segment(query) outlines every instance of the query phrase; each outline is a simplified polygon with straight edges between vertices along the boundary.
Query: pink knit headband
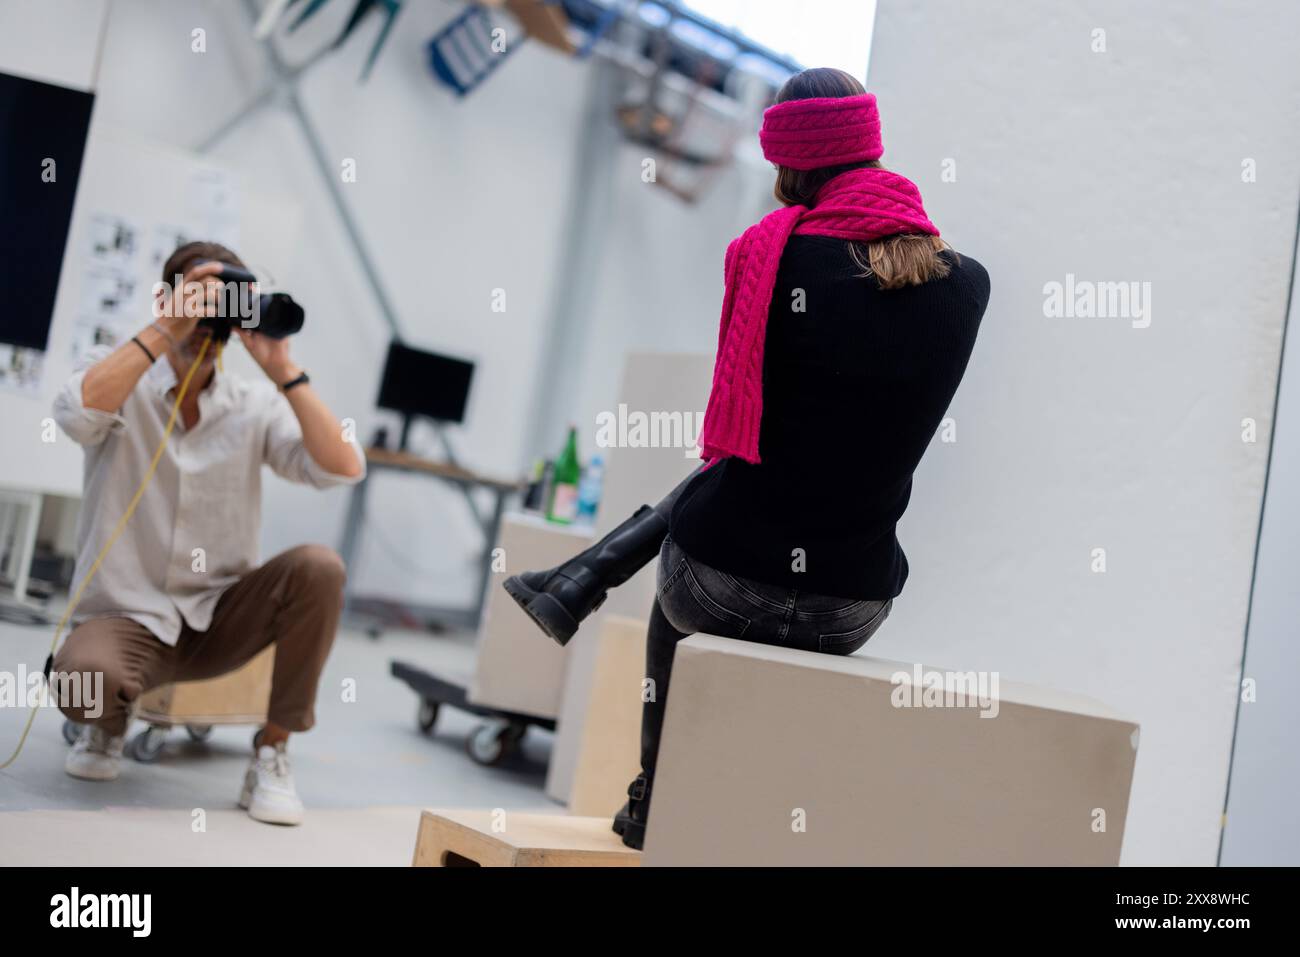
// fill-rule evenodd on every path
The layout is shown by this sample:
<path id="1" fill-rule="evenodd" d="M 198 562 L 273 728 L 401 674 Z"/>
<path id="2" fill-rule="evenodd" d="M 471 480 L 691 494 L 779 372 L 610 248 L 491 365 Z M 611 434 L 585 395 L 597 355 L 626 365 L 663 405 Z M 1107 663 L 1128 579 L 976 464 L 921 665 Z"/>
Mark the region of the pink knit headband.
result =
<path id="1" fill-rule="evenodd" d="M 847 97 L 828 97 L 791 100 L 771 106 L 764 113 L 759 141 L 765 158 L 779 165 L 802 170 L 877 159 L 883 152 L 876 98 L 871 92 Z"/>

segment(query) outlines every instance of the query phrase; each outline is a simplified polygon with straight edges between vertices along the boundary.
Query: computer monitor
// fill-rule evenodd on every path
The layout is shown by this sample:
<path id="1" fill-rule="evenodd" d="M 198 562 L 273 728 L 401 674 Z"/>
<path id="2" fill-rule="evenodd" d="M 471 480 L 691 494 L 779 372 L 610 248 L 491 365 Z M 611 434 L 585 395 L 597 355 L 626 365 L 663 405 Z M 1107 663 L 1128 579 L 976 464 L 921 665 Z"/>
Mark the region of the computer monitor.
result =
<path id="1" fill-rule="evenodd" d="M 0 184 L 0 299 L 6 315 L 0 326 L 0 343 L 44 351 L 47 341 L 94 99 L 92 94 L 0 72 Z"/>
<path id="2" fill-rule="evenodd" d="M 380 408 L 398 412 L 404 418 L 400 448 L 406 449 L 410 424 L 415 417 L 423 417 L 445 423 L 458 423 L 463 421 L 475 363 L 444 355 L 412 348 L 394 339 L 388 350 L 377 403 Z"/>

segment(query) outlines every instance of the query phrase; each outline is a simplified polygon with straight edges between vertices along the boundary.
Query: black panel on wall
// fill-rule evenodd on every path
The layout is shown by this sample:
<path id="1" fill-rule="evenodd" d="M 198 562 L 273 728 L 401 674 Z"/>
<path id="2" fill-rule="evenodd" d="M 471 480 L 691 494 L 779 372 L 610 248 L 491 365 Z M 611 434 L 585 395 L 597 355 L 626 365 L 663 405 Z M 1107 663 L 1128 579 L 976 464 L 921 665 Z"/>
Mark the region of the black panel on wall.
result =
<path id="1" fill-rule="evenodd" d="M 94 95 L 38 81 L 0 73 L 0 222 L 0 342 L 35 349 L 46 348 L 60 271 L 79 178 Z M 54 161 L 52 182 L 46 182 L 47 159 Z"/>

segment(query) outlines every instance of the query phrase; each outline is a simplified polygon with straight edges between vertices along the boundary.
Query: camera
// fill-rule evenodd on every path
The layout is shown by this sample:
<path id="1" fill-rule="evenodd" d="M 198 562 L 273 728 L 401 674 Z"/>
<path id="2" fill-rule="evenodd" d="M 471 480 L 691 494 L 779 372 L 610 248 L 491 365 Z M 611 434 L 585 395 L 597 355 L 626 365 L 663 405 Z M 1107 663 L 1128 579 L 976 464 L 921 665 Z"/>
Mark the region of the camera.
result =
<path id="1" fill-rule="evenodd" d="M 283 339 L 302 330 L 305 318 L 304 309 L 286 293 L 253 293 L 251 286 L 257 278 L 248 270 L 223 262 L 221 272 L 215 277 L 227 285 L 226 294 L 222 297 L 220 315 L 202 319 L 198 326 L 212 330 L 213 338 L 223 342 L 227 340 L 236 324 L 275 339 Z"/>

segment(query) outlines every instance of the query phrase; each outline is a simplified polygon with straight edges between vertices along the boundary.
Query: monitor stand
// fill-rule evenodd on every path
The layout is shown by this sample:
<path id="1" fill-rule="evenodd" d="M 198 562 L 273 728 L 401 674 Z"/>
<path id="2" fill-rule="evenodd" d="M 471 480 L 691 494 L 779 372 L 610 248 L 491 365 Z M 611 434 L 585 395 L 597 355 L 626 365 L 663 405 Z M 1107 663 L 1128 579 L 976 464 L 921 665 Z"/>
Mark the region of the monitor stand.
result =
<path id="1" fill-rule="evenodd" d="M 476 591 L 476 599 L 473 608 L 440 608 L 347 595 L 347 607 L 360 617 L 371 619 L 365 629 L 376 637 L 383 626 L 419 619 L 433 630 L 455 627 L 476 629 L 481 619 L 490 578 L 489 561 L 497 542 L 506 494 L 498 492 L 494 504 L 485 511 L 475 497 L 474 487 L 483 483 L 467 472 L 463 477 L 451 479 L 459 489 L 471 514 L 482 530 L 485 540 L 481 579 Z M 369 481 L 363 481 L 352 489 L 340 551 L 349 565 L 354 557 L 366 512 L 364 491 Z M 443 420 L 429 419 L 444 453 L 443 463 L 459 468 L 459 463 Z M 398 451 L 416 457 L 408 451 L 410 427 L 415 415 L 404 415 Z M 391 467 L 402 469 L 404 465 L 390 463 Z M 495 489 L 497 484 L 487 483 Z"/>
<path id="2" fill-rule="evenodd" d="M 459 468 L 460 464 L 445 429 L 445 421 L 436 419 L 429 419 L 430 424 L 434 427 L 439 443 L 442 447 L 446 463 Z M 486 529 L 488 525 L 488 518 L 480 508 L 469 488 L 462 486 L 461 489 L 471 512 L 478 523 Z M 411 426 L 416 417 L 414 414 L 404 414 L 397 452 L 409 452 L 408 443 Z"/>

